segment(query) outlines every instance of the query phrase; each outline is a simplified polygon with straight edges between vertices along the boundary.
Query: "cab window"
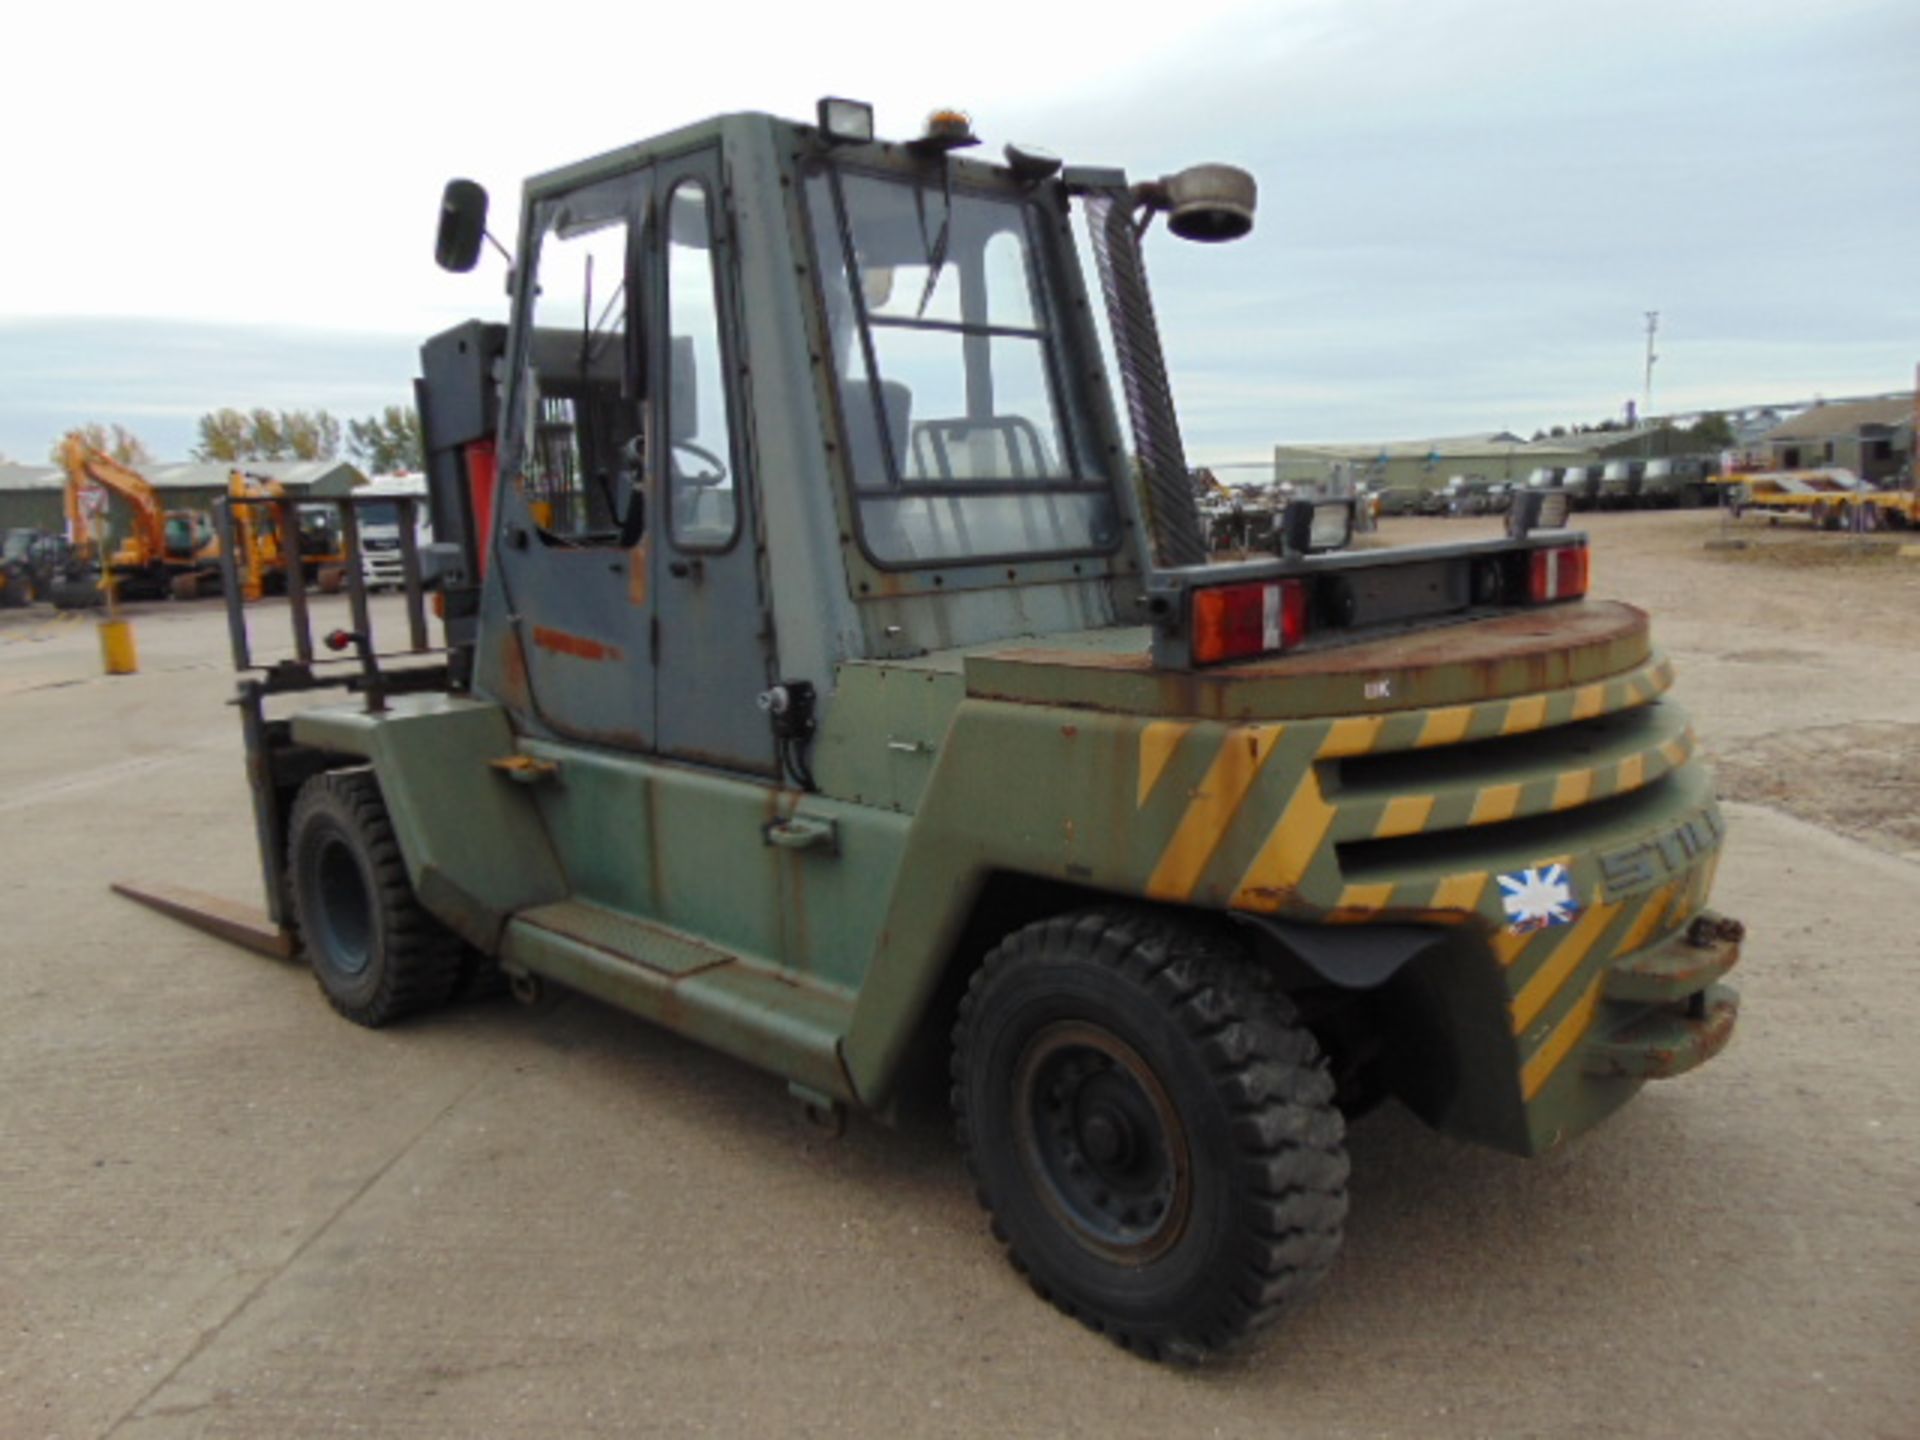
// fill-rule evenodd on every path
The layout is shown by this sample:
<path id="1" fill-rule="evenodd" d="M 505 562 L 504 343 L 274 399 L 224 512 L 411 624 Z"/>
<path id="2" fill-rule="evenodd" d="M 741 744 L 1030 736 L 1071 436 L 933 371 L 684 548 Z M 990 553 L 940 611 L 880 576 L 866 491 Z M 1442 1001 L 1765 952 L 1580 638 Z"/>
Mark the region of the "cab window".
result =
<path id="1" fill-rule="evenodd" d="M 719 279 L 716 270 L 709 191 L 700 180 L 685 180 L 673 187 L 665 211 L 667 234 L 667 312 L 670 341 L 666 396 L 668 502 L 673 543 L 682 550 L 718 550 L 730 547 L 737 533 L 739 508 L 718 307 Z"/>
<path id="2" fill-rule="evenodd" d="M 640 414 L 630 378 L 631 254 L 628 208 L 631 182 L 615 182 L 542 203 L 537 212 L 534 290 L 523 340 L 520 425 L 522 461 L 517 480 L 542 539 L 548 543 L 613 543 L 638 449 Z"/>

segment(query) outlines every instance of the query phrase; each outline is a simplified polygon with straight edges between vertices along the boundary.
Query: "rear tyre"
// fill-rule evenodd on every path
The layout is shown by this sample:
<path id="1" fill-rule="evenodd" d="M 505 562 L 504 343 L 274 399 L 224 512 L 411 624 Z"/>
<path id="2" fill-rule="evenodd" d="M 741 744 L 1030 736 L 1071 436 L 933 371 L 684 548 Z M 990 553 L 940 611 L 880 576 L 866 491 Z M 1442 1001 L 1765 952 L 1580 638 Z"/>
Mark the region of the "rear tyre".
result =
<path id="1" fill-rule="evenodd" d="M 462 969 L 462 943 L 417 903 L 378 784 L 367 771 L 336 771 L 314 776 L 301 788 L 289 825 L 289 888 L 302 945 L 323 993 L 336 1011 L 355 1023 L 374 1028 L 442 1004 L 450 995 Z"/>
<path id="2" fill-rule="evenodd" d="M 954 1034 L 952 1097 L 961 1145 L 996 1234 L 1043 1299 L 1147 1358 L 1198 1361 L 1263 1325 L 1320 1281 L 1338 1252 L 1346 1210 L 1344 1129 L 1325 1062 L 1288 1001 L 1230 940 L 1186 923 L 1139 911 L 1094 909 L 1028 925 L 995 948 L 971 981 Z"/>
<path id="3" fill-rule="evenodd" d="M 103 607 L 105 601 L 104 593 L 99 583 L 92 579 L 69 580 L 63 579 L 55 582 L 50 588 L 49 598 L 55 609 L 65 611 Z"/>

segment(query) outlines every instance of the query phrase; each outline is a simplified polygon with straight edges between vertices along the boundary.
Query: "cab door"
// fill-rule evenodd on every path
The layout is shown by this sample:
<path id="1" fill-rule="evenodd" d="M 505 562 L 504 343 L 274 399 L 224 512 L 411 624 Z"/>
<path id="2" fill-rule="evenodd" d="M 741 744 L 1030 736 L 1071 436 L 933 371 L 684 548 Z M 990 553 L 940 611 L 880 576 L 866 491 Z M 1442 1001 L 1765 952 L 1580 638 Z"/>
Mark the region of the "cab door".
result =
<path id="1" fill-rule="evenodd" d="M 634 300 L 645 293 L 650 273 L 643 235 L 654 178 L 644 167 L 565 192 L 534 196 L 523 249 L 525 270 L 509 379 L 493 562 L 499 569 L 511 646 L 503 658 L 482 652 L 480 677 L 488 690 L 523 711 L 535 732 L 645 752 L 656 746 L 647 528 L 646 451 L 652 411 L 645 353 L 646 316 Z"/>
<path id="2" fill-rule="evenodd" d="M 738 383 L 747 359 L 742 352 L 733 236 L 722 199 L 717 149 L 659 164 L 654 178 L 661 285 L 654 363 L 653 427 L 656 492 L 661 498 L 653 542 L 654 602 L 657 609 L 654 728 L 662 754 L 722 769 L 778 777 L 773 730 L 758 700 L 773 682 L 773 634 L 761 572 L 751 425 Z"/>

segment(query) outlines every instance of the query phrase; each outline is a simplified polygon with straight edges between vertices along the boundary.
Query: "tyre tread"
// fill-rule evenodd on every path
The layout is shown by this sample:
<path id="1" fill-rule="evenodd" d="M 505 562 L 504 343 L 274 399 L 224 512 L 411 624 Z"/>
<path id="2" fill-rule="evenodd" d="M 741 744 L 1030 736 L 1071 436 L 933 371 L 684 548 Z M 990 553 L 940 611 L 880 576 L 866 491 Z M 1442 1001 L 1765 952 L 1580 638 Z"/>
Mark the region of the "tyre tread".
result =
<path id="1" fill-rule="evenodd" d="M 1188 918 L 1124 906 L 1101 906 L 1032 923 L 1008 936 L 983 959 L 961 1000 L 952 1037 L 951 1093 L 956 1132 L 977 1195 L 1013 1266 L 1044 1300 L 1133 1353 L 1148 1358 L 1195 1364 L 1264 1326 L 1307 1294 L 1328 1271 L 1339 1248 L 1347 1208 L 1344 1124 L 1333 1104 L 1334 1084 L 1315 1043 L 1274 978 L 1254 966 L 1231 938 Z M 970 1047 L 983 1000 L 1011 967 L 1039 963 L 1061 953 L 1114 970 L 1161 1007 L 1194 1046 L 1227 1113 L 1240 1162 L 1232 1173 L 1238 1224 L 1232 1246 L 1232 1274 L 1219 1276 L 1205 1314 L 1178 1330 L 1145 1327 L 1091 1310 L 1049 1284 L 1002 1223 L 977 1156 L 967 1086 Z"/>
<path id="2" fill-rule="evenodd" d="M 336 770 L 315 776 L 301 789 L 290 818 L 289 835 L 299 837 L 311 813 L 324 811 L 360 840 L 372 872 L 373 903 L 384 911 L 384 951 L 378 985 L 366 1000 L 353 1000 L 328 987 L 317 966 L 314 973 L 330 1005 L 345 1019 L 373 1029 L 444 1004 L 460 985 L 467 966 L 465 944 L 419 904 L 375 776 L 369 770 Z M 298 912 L 300 888 L 292 871 L 298 856 L 290 857 L 288 889 Z M 312 928 L 302 915 L 295 930 L 304 948 Z"/>

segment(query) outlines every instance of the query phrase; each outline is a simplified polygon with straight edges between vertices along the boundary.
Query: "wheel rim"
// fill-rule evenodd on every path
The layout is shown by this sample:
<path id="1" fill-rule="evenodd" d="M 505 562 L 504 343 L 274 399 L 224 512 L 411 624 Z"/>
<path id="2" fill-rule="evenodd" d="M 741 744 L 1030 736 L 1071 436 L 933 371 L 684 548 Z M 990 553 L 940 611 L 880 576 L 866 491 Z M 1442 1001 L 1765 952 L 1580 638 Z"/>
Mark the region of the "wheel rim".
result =
<path id="1" fill-rule="evenodd" d="M 1059 1022 L 1043 1028 L 1025 1047 L 1015 1071 L 1012 1100 L 1021 1158 L 1047 1208 L 1080 1245 L 1126 1265 L 1144 1265 L 1168 1251 L 1184 1234 L 1191 1206 L 1191 1153 L 1186 1128 L 1158 1077 L 1134 1048 L 1106 1029 L 1082 1022 Z"/>
<path id="2" fill-rule="evenodd" d="M 319 926 L 328 961 L 337 971 L 356 976 L 365 971 L 372 958 L 374 927 L 370 897 L 364 873 L 353 850 L 338 837 L 328 837 L 321 847 L 315 863 L 315 885 Z"/>

